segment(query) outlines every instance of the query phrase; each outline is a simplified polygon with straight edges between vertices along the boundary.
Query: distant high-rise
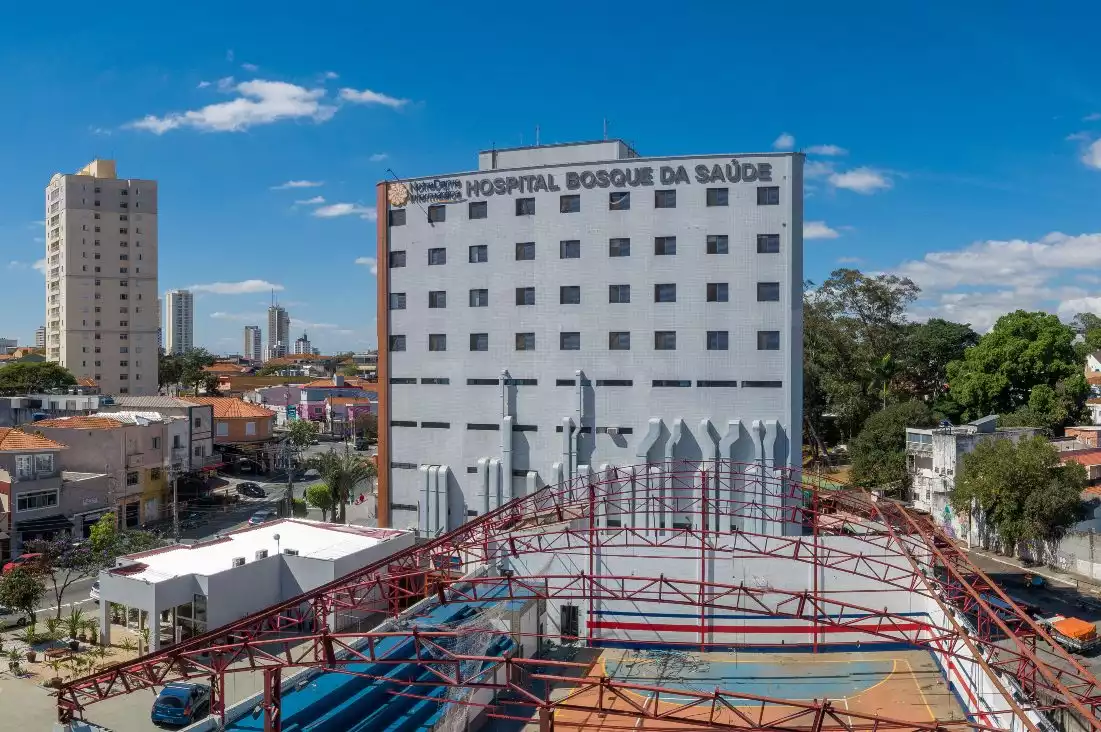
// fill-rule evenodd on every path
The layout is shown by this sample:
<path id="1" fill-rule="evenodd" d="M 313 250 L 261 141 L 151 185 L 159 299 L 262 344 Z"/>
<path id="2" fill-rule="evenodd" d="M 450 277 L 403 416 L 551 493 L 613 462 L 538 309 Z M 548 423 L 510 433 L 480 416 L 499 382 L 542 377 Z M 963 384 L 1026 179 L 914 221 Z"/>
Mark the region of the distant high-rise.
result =
<path id="1" fill-rule="evenodd" d="M 312 355 L 313 351 L 307 334 L 304 332 L 302 336 L 295 340 L 293 353 L 296 355 Z"/>
<path id="2" fill-rule="evenodd" d="M 165 294 L 165 313 L 166 317 L 164 329 L 165 341 L 164 346 L 166 353 L 173 355 L 179 355 L 193 348 L 193 327 L 194 323 L 193 296 L 188 290 L 174 290 Z"/>
<path id="3" fill-rule="evenodd" d="M 158 389 L 157 318 L 158 280 L 158 201 L 156 181 L 117 178 L 115 161 L 95 160 L 74 174 L 54 174 L 45 190 L 46 232 L 46 353 L 48 360 L 60 363 L 77 378 L 93 378 L 105 394 L 155 395 Z"/>
<path id="4" fill-rule="evenodd" d="M 46 328 L 44 325 L 38 327 L 35 332 L 35 348 L 40 348 L 44 349 L 46 344 Z"/>
<path id="5" fill-rule="evenodd" d="M 158 297 L 156 309 L 156 317 L 158 326 L 157 335 L 158 350 L 160 354 L 164 354 L 164 340 L 163 317 L 163 299 Z"/>
<path id="6" fill-rule="evenodd" d="M 290 319 L 286 309 L 277 305 L 272 305 L 268 310 L 268 337 L 267 358 L 274 358 L 288 355 L 290 340 Z"/>
<path id="7" fill-rule="evenodd" d="M 260 326 L 249 325 L 244 327 L 244 344 L 243 355 L 245 359 L 253 361 L 263 360 L 262 345 L 262 335 Z"/>

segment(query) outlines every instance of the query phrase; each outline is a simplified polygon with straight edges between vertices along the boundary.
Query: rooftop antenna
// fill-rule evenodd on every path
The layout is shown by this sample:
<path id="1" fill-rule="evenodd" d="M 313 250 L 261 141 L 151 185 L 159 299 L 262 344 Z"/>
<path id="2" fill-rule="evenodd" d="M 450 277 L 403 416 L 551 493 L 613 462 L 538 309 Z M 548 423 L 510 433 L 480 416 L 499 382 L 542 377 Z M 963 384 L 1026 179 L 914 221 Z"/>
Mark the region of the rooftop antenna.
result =
<path id="1" fill-rule="evenodd" d="M 427 211 L 420 203 L 421 202 L 416 202 L 417 206 L 421 209 L 424 214 L 430 225 L 434 228 L 434 224 L 428 216 Z M 401 179 L 397 176 L 391 168 L 387 168 L 386 171 L 393 177 L 396 182 L 402 183 Z"/>

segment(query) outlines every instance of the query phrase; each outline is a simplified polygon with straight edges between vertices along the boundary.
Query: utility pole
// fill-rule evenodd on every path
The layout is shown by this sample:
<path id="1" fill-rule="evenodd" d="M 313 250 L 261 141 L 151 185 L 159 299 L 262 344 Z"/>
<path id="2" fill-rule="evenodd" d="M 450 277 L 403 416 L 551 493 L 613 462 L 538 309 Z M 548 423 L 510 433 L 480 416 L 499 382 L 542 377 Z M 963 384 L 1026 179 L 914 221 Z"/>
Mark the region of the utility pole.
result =
<path id="1" fill-rule="evenodd" d="M 179 512 L 178 511 L 178 486 L 179 472 L 176 470 L 172 470 L 172 487 L 173 487 L 172 502 L 173 540 L 178 543 L 180 539 Z"/>

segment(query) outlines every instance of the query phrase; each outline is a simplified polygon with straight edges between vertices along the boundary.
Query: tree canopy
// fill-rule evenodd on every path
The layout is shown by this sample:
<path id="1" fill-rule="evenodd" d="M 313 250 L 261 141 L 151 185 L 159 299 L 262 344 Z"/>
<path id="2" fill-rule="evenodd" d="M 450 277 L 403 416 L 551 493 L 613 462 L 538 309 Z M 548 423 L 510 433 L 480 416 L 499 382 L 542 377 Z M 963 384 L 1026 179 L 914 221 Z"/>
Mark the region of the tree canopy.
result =
<path id="1" fill-rule="evenodd" d="M 958 513 L 974 513 L 984 531 L 984 543 L 995 538 L 1008 548 L 1013 549 L 1022 541 L 1048 541 L 1057 539 L 1080 518 L 1082 492 L 1087 482 L 1086 469 L 1075 462 L 1062 463 L 1058 451 L 1041 436 L 1022 439 L 1016 443 L 1007 439 L 985 441 L 964 457 L 950 501 Z"/>
<path id="2" fill-rule="evenodd" d="M 859 435 L 850 445 L 850 454 L 852 461 L 852 482 L 863 487 L 882 487 L 896 494 L 902 493 L 909 485 L 905 454 L 905 431 L 906 427 L 925 428 L 936 426 L 938 419 L 927 404 L 919 401 L 908 401 L 889 406 L 873 415 L 868 419 Z"/>
<path id="3" fill-rule="evenodd" d="M 376 476 L 377 471 L 373 463 L 354 453 L 331 450 L 313 457 L 308 464 L 317 470 L 329 488 L 339 509 L 336 519 L 337 523 L 346 523 L 346 513 L 347 505 L 356 486 Z"/>
<path id="4" fill-rule="evenodd" d="M 203 368 L 215 364 L 216 357 L 204 348 L 192 348 L 179 355 L 161 355 L 159 369 L 159 381 L 161 386 L 178 385 L 186 389 L 198 390 L 205 389 L 208 393 L 217 392 L 218 380 L 216 375 L 206 372 Z"/>
<path id="5" fill-rule="evenodd" d="M 47 361 L 36 363 L 16 363 L 0 368 L 0 395 L 16 395 L 30 393 L 41 393 L 51 389 L 64 388 L 75 385 L 77 381 L 73 374 L 59 364 Z"/>
<path id="6" fill-rule="evenodd" d="M 316 483 L 306 488 L 304 495 L 305 500 L 309 505 L 321 510 L 323 521 L 329 521 L 329 512 L 335 508 L 336 504 L 333 491 L 331 487 L 325 483 Z"/>
<path id="7" fill-rule="evenodd" d="M 1000 317 L 992 330 L 980 339 L 978 344 L 966 350 L 963 358 L 947 366 L 951 398 L 961 407 L 961 419 L 970 420 L 993 414 L 1008 415 L 1021 409 L 1033 407 L 1032 394 L 1036 387 L 1043 386 L 1063 395 L 1067 412 L 1074 420 L 1080 416 L 1088 391 L 1084 386 L 1083 365 L 1074 346 L 1075 332 L 1056 316 L 1048 313 L 1019 310 Z M 1042 390 L 1037 394 L 1035 408 L 1049 415 L 1056 415 L 1050 392 Z M 1076 376 L 1081 377 L 1081 381 L 1070 379 Z"/>
<path id="8" fill-rule="evenodd" d="M 317 423 L 304 419 L 298 419 L 288 423 L 288 438 L 293 445 L 300 448 L 308 446 L 318 437 L 320 429 Z"/>
<path id="9" fill-rule="evenodd" d="M 27 615 L 28 621 L 33 621 L 34 613 L 47 590 L 40 574 L 26 567 L 17 567 L 0 577 L 0 604 L 21 612 Z"/>

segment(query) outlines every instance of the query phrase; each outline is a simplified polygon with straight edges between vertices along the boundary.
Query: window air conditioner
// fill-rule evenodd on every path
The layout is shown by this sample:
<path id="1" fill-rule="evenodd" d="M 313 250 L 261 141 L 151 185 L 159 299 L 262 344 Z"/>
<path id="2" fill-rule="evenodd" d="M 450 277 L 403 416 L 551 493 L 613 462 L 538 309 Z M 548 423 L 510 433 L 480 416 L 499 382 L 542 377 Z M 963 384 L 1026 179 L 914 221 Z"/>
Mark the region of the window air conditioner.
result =
<path id="1" fill-rule="evenodd" d="M 239 567 L 245 565 L 246 561 L 244 557 L 236 557 L 232 559 L 232 567 Z"/>

